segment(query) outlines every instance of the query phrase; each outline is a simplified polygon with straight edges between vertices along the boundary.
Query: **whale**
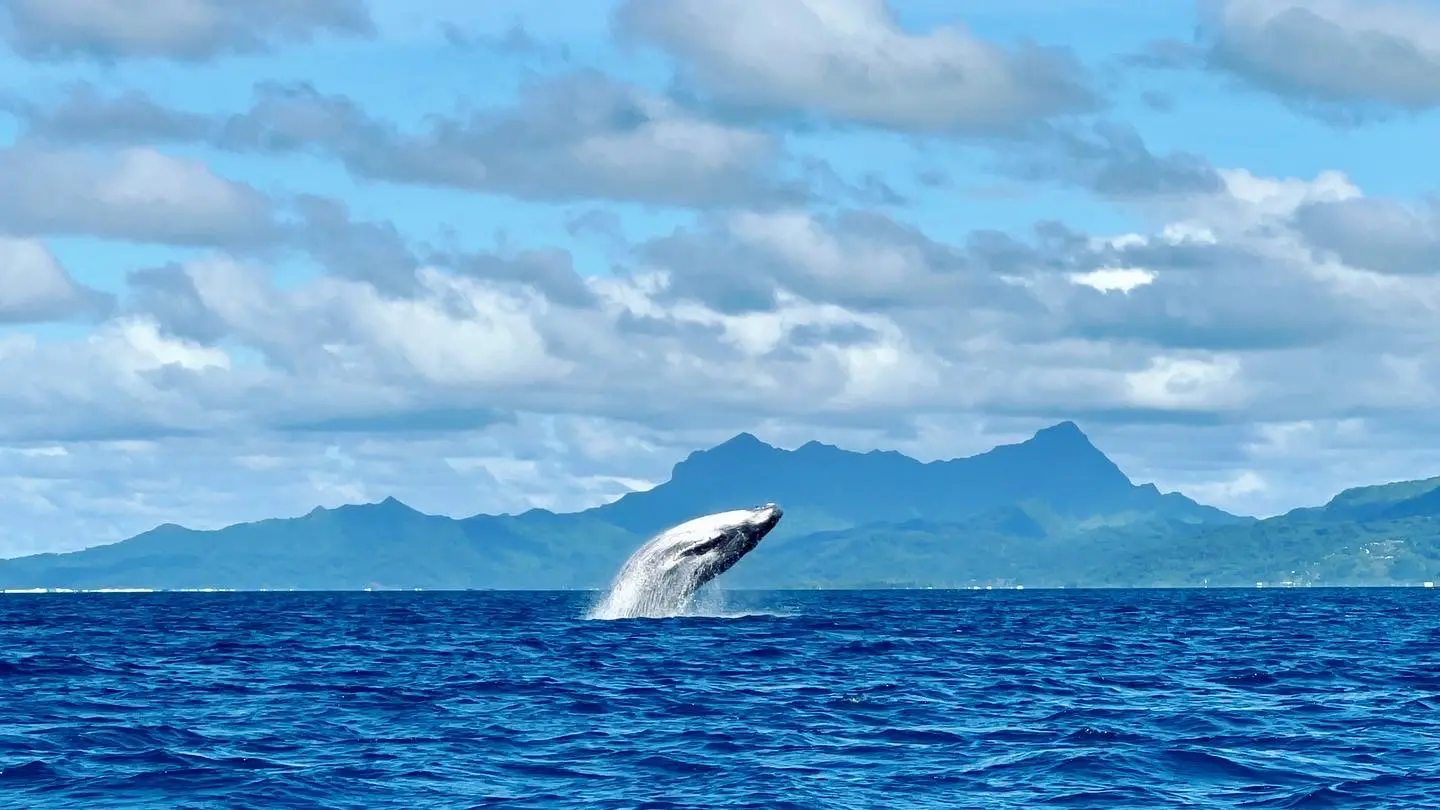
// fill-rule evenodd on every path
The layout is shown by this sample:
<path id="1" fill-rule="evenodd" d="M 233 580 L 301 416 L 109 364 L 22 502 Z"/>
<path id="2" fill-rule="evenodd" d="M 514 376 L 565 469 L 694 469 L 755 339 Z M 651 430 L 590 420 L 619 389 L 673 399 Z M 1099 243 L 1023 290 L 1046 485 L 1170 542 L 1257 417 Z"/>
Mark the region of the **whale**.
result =
<path id="1" fill-rule="evenodd" d="M 591 611 L 591 618 L 657 618 L 677 615 L 689 604 L 695 592 L 727 571 L 754 548 L 782 519 L 783 511 L 775 502 L 755 507 L 714 513 L 691 519 L 657 534 L 633 552 L 616 575 L 607 596 Z"/>

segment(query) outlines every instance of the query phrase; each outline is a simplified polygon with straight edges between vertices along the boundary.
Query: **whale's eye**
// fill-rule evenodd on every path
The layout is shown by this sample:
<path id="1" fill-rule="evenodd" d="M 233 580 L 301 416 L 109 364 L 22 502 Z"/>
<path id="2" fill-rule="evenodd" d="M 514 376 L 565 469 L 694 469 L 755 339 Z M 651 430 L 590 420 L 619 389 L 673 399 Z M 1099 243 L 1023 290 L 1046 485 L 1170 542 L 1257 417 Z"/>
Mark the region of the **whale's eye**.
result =
<path id="1" fill-rule="evenodd" d="M 714 551 L 720 547 L 726 538 L 725 535 L 720 535 L 709 540 L 705 541 L 682 552 L 681 556 L 700 556 Z"/>

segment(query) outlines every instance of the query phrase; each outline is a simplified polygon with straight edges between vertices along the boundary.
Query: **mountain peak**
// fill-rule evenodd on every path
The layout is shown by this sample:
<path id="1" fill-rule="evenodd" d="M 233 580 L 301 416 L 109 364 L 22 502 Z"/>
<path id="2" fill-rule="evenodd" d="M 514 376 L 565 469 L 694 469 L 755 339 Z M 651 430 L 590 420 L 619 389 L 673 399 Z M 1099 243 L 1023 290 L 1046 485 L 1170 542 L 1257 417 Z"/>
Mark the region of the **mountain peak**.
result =
<path id="1" fill-rule="evenodd" d="M 777 452 L 777 448 L 763 441 L 749 432 L 742 432 L 729 439 L 708 449 L 695 451 L 679 464 L 677 468 L 688 466 L 698 460 L 749 463 L 764 459 Z"/>
<path id="2" fill-rule="evenodd" d="M 316 507 L 308 514 L 315 515 L 329 513 L 340 515 L 395 515 L 422 514 L 393 496 L 388 496 L 382 500 L 376 502 L 356 503 L 343 504 L 333 508 Z"/>
<path id="3" fill-rule="evenodd" d="M 755 469 L 770 461 L 775 455 L 785 453 L 748 432 L 742 432 L 708 449 L 694 451 L 672 468 L 672 478 L 705 475 L 718 471 L 730 472 Z"/>
<path id="4" fill-rule="evenodd" d="M 1101 503 L 1128 498 L 1133 484 L 1125 474 L 1072 422 L 1067 420 L 1039 430 L 1029 439 L 1013 444 L 999 446 L 976 457 L 988 466 L 988 475 L 996 481 L 1024 481 L 1035 497 L 1069 511 L 1089 509 Z M 972 463 L 958 460 L 949 463 Z"/>
<path id="5" fill-rule="evenodd" d="M 1057 446 L 1094 447 L 1089 438 L 1078 426 L 1075 422 L 1067 420 L 1039 430 L 1025 443 L 1033 443 L 1051 446 Z"/>
<path id="6" fill-rule="evenodd" d="M 1067 420 L 1039 430 L 1029 439 L 1009 447 L 1040 463 L 1073 465 L 1080 465 L 1117 482 L 1123 478 L 1126 486 L 1130 485 L 1129 480 L 1105 453 L 1093 444 L 1088 436 L 1073 422 Z"/>
<path id="7" fill-rule="evenodd" d="M 749 449 L 762 448 L 773 449 L 773 447 L 749 432 L 741 432 L 710 449 L 712 450 L 729 449 Z"/>
<path id="8" fill-rule="evenodd" d="M 417 510 L 391 495 L 376 503 L 368 505 L 373 510 L 388 514 L 411 513 L 421 514 Z"/>

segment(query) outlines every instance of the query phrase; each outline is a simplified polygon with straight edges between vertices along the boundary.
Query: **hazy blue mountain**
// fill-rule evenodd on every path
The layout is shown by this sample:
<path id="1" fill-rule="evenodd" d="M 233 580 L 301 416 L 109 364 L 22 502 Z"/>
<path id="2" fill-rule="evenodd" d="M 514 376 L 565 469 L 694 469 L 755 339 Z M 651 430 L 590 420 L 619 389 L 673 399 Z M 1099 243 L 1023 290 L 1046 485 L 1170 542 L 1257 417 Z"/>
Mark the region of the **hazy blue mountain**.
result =
<path id="1" fill-rule="evenodd" d="M 933 586 L 938 587 L 1021 584 L 1031 587 L 1179 587 L 1269 584 L 1379 586 L 1440 581 L 1440 478 L 1348 490 L 1322 507 L 1300 509 L 1267 520 L 1221 521 L 1198 524 L 1160 518 L 1081 531 L 1036 531 L 1045 521 L 1025 521 L 1012 506 L 960 522 L 914 522 L 869 525 L 766 543 L 735 567 L 727 584 L 733 587 Z M 856 563 L 868 559 L 884 559 L 884 567 Z"/>
<path id="2" fill-rule="evenodd" d="M 923 463 L 894 452 L 854 453 L 814 442 L 789 452 L 743 434 L 676 464 L 671 481 L 588 511 L 565 515 L 538 510 L 515 516 L 477 516 L 461 520 L 423 514 L 393 499 L 201 532 L 167 524 L 125 541 L 79 552 L 0 561 L 0 587 L 307 588 L 592 588 L 606 585 L 625 558 L 654 531 L 703 513 L 775 501 L 787 507 L 781 527 L 723 579 L 728 587 L 843 587 L 1007 585 L 1088 586 L 1242 585 L 1255 583 L 1388 584 L 1440 579 L 1440 478 L 1347 490 L 1326 504 L 1262 521 L 1237 517 L 1147 484 L 1136 485 L 1068 421 L 1039 432 L 1031 439 L 968 458 Z"/>
<path id="3" fill-rule="evenodd" d="M 857 453 L 812 441 L 792 451 L 775 448 L 746 433 L 713 448 L 695 453 L 675 466 L 668 482 L 649 491 L 630 494 L 587 513 L 638 533 L 648 534 L 697 514 L 771 501 L 783 504 L 788 514 L 782 526 L 789 537 L 805 530 L 911 520 L 960 521 L 999 507 L 1030 502 L 1042 505 L 1053 522 L 1076 526 L 1091 522 L 1123 522 L 1159 518 L 1193 522 L 1234 521 L 1238 518 L 1175 493 L 1162 494 L 1152 485 L 1136 485 L 1070 421 L 1041 430 L 1025 442 L 1001 446 L 972 457 L 924 463 L 896 452 Z"/>
<path id="4" fill-rule="evenodd" d="M 535 511 L 522 517 L 478 516 L 462 520 L 423 514 L 391 498 L 379 503 L 315 510 L 302 517 L 240 524 L 216 531 L 196 531 L 168 524 L 121 542 L 72 553 L 39 555 L 0 562 L 0 588 L 44 587 L 77 588 L 113 587 L 283 589 L 425 588 L 430 589 L 497 588 L 539 589 L 595 587 L 617 566 L 636 539 L 627 531 L 580 515 L 560 516 Z"/>

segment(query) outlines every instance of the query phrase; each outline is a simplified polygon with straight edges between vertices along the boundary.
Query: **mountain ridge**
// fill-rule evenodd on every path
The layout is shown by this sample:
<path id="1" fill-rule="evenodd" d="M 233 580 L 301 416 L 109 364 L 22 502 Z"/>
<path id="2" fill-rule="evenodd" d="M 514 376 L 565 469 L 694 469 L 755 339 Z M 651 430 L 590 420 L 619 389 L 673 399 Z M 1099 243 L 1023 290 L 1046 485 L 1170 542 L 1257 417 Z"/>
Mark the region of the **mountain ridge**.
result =
<path id="1" fill-rule="evenodd" d="M 1095 508 L 1118 511 L 1162 504 L 1195 520 L 1234 520 L 1242 518 L 1196 502 L 1179 493 L 1161 493 L 1153 484 L 1135 485 L 1074 423 L 1067 420 L 1040 430 L 1025 441 L 1000 445 L 976 455 L 924 462 L 894 451 L 855 452 L 811 440 L 792 451 L 778 448 L 744 432 L 709 449 L 694 451 L 673 466 L 668 482 L 653 489 L 628 493 L 615 501 L 585 511 L 637 532 L 656 531 L 696 512 L 717 511 L 739 503 L 784 501 L 788 514 L 816 510 L 816 503 L 826 503 L 852 525 L 878 520 L 918 517 L 959 519 L 993 507 L 1040 496 L 1062 513 L 1079 514 Z M 822 487 L 846 489 L 851 495 L 838 505 L 815 489 Z M 725 467 L 744 466 L 750 471 L 742 477 L 726 477 Z M 876 488 L 872 483 L 888 478 L 900 485 Z"/>
<path id="2" fill-rule="evenodd" d="M 923 462 L 892 450 L 856 452 L 813 441 L 786 451 L 745 432 L 681 459 L 666 482 L 593 508 L 564 514 L 536 508 L 516 515 L 426 515 L 392 496 L 374 502 L 313 509 L 300 517 L 264 519 L 203 532 L 167 523 L 123 541 L 74 552 L 0 560 L 0 588 L 446 588 L 559 589 L 604 587 L 627 556 L 654 531 L 703 513 L 775 500 L 787 507 L 783 524 L 726 576 L 726 587 L 851 587 L 866 585 L 970 586 L 1021 583 L 1034 587 L 1182 586 L 1294 581 L 1304 584 L 1382 584 L 1440 578 L 1440 478 L 1349 489 L 1324 504 L 1261 520 L 1231 514 L 1148 484 L 1136 484 L 1071 421 L 1038 430 L 1033 437 L 967 457 Z"/>

